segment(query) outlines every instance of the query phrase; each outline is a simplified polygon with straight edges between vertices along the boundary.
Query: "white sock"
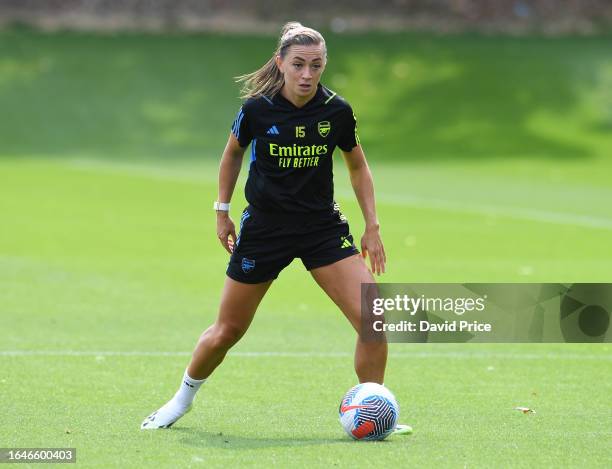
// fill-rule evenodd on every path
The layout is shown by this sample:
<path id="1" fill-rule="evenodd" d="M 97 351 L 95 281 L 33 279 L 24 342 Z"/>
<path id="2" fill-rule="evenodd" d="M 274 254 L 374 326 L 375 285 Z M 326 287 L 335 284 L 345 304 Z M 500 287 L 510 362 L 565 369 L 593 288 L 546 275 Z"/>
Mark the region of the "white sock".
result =
<path id="1" fill-rule="evenodd" d="M 191 378 L 188 374 L 186 369 L 180 386 L 173 399 L 178 404 L 183 407 L 188 407 L 193 401 L 197 392 L 202 384 L 206 382 L 206 378 L 204 379 L 198 380 Z"/>

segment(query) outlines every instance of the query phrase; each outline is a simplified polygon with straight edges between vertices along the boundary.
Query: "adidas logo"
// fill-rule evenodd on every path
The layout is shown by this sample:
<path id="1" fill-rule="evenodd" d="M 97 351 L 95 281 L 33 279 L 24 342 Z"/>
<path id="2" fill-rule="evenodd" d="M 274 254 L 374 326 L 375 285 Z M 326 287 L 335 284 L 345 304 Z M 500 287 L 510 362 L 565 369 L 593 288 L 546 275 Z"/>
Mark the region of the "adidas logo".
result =
<path id="1" fill-rule="evenodd" d="M 268 135 L 279 135 L 279 132 L 276 126 L 274 124 L 267 132 Z"/>
<path id="2" fill-rule="evenodd" d="M 345 237 L 341 237 L 341 239 L 342 243 L 341 248 L 348 248 L 352 247 L 352 242 L 348 239 Z"/>

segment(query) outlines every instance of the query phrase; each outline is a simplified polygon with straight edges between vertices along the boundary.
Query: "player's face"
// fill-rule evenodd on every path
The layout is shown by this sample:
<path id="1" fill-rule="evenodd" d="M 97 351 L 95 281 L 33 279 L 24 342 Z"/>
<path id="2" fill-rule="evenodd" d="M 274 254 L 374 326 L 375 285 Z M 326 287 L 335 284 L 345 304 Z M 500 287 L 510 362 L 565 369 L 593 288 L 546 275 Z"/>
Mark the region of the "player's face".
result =
<path id="1" fill-rule="evenodd" d="M 325 67 L 325 53 L 323 44 L 317 45 L 293 45 L 289 47 L 284 58 L 277 57 L 277 64 L 281 72 L 284 76 L 285 84 L 285 90 L 289 95 L 301 100 L 308 99 L 315 94 L 322 73 Z"/>

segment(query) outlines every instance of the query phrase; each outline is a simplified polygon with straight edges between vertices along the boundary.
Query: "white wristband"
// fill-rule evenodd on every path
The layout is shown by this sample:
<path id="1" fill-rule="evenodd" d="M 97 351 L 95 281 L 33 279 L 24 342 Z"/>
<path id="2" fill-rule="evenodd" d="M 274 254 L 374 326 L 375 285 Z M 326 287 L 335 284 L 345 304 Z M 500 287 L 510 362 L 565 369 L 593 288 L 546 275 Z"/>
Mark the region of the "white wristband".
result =
<path id="1" fill-rule="evenodd" d="M 223 203 L 216 201 L 215 201 L 213 206 L 214 210 L 218 211 L 222 211 L 229 212 L 230 208 L 230 203 Z"/>

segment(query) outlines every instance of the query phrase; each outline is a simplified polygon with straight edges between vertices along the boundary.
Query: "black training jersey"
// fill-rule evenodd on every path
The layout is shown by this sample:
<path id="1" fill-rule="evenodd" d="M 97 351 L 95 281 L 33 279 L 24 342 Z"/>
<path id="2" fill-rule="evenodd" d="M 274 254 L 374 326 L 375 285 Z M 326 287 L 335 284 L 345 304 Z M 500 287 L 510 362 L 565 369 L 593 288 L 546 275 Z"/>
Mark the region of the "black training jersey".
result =
<path id="1" fill-rule="evenodd" d="M 300 109 L 278 93 L 271 97 L 263 96 L 249 99 L 241 106 L 231 130 L 243 148 L 251 142 L 251 162 L 245 190 L 246 199 L 251 205 L 264 211 L 285 212 L 307 212 L 328 210 L 334 206 L 333 189 L 332 156 L 336 146 L 347 152 L 352 150 L 359 142 L 356 132 L 356 120 L 349 104 L 334 92 L 320 85 L 313 98 Z"/>

